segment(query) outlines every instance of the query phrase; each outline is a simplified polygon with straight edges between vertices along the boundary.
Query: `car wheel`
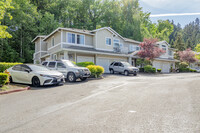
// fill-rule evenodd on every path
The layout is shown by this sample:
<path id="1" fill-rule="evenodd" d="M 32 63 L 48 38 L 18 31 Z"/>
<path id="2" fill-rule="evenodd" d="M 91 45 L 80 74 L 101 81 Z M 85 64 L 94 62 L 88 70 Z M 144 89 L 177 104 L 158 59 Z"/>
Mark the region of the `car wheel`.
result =
<path id="1" fill-rule="evenodd" d="M 38 77 L 33 77 L 32 81 L 32 85 L 35 87 L 39 87 L 40 85 L 40 81 Z"/>
<path id="2" fill-rule="evenodd" d="M 110 71 L 111 74 L 114 74 L 114 70 L 112 68 Z"/>
<path id="3" fill-rule="evenodd" d="M 9 82 L 12 83 L 13 83 L 13 80 L 11 76 L 9 78 Z"/>
<path id="4" fill-rule="evenodd" d="M 76 77 L 74 73 L 70 72 L 67 77 L 68 81 L 71 82 L 75 82 L 76 81 Z"/>
<path id="5" fill-rule="evenodd" d="M 82 80 L 80 81 L 85 81 L 87 78 L 88 77 L 79 78 Z"/>
<path id="6" fill-rule="evenodd" d="M 134 73 L 136 74 L 132 74 L 135 76 L 137 76 L 137 73 Z"/>
<path id="7" fill-rule="evenodd" d="M 126 69 L 124 73 L 126 77 L 127 75 L 128 77 L 129 73 Z"/>

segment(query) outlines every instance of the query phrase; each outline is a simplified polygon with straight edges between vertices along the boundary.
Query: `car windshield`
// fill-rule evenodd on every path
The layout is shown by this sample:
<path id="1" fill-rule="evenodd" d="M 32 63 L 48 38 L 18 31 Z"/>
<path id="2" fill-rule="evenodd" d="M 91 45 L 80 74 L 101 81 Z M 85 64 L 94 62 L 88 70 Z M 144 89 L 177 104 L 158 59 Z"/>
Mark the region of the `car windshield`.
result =
<path id="1" fill-rule="evenodd" d="M 63 61 L 64 64 L 70 67 L 76 67 L 76 66 L 73 62 L 69 61 Z"/>
<path id="2" fill-rule="evenodd" d="M 125 66 L 129 67 L 133 66 L 132 65 L 126 62 L 121 63 Z"/>
<path id="3" fill-rule="evenodd" d="M 30 70 L 37 71 L 49 71 L 49 69 L 45 68 L 47 67 L 36 65 L 30 65 L 28 66 L 32 69 Z"/>

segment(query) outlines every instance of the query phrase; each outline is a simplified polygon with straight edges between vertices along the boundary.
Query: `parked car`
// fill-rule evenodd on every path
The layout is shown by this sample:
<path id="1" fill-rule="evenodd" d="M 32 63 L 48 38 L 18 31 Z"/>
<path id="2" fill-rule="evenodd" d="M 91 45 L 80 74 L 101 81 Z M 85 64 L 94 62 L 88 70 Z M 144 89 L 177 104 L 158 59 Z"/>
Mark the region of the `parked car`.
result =
<path id="1" fill-rule="evenodd" d="M 112 62 L 109 67 L 110 73 L 114 74 L 115 72 L 122 73 L 123 73 L 127 76 L 130 74 L 134 74 L 132 75 L 136 76 L 139 70 L 137 67 L 134 67 L 127 62 Z"/>
<path id="2" fill-rule="evenodd" d="M 35 65 L 21 64 L 23 65 L 16 65 L 6 70 L 10 73 L 10 82 L 22 83 L 27 84 L 31 84 L 36 87 L 44 85 L 57 85 L 61 83 L 65 82 L 64 79 L 64 75 L 61 73 L 56 71 L 52 71 L 43 66 Z"/>
<path id="3" fill-rule="evenodd" d="M 42 66 L 43 65 L 52 70 L 56 70 L 64 74 L 65 78 L 70 82 L 74 82 L 79 78 L 80 78 L 82 82 L 83 81 L 87 79 L 91 74 L 91 73 L 88 68 L 84 67 L 79 67 L 72 62 L 73 61 L 65 60 L 59 60 L 55 61 L 46 61 L 42 62 Z"/>

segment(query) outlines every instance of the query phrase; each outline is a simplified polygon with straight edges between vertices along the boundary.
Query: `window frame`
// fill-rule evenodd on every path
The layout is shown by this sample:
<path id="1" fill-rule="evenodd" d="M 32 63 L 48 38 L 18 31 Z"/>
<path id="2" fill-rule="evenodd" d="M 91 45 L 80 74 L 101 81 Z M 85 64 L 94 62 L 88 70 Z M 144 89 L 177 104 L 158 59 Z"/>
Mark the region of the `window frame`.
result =
<path id="1" fill-rule="evenodd" d="M 48 63 L 48 67 L 51 68 L 56 68 L 56 62 L 55 61 L 51 61 Z M 55 63 L 55 66 L 53 67 L 49 67 L 50 63 Z"/>
<path id="2" fill-rule="evenodd" d="M 56 66 L 57 68 L 66 69 L 67 68 L 65 64 L 61 62 L 57 62 Z M 64 64 L 61 66 L 65 66 L 61 68 L 62 67 L 58 67 L 58 64 Z"/>
<path id="3" fill-rule="evenodd" d="M 66 37 L 67 35 L 66 40 L 66 42 L 70 44 L 75 44 L 76 44 L 76 38 L 77 38 L 75 33 L 67 32 Z M 75 43 L 73 43 L 72 38 L 73 38 L 71 35 L 71 42 L 69 42 L 68 38 L 70 33 L 72 35 L 74 34 L 75 35 L 74 40 L 75 38 L 74 42 Z"/>
<path id="4" fill-rule="evenodd" d="M 85 44 L 85 35 L 80 34 L 75 34 L 75 39 L 76 37 L 75 44 L 81 45 L 86 45 Z M 83 37 L 84 41 L 83 39 L 83 44 L 82 43 L 78 43 L 78 35 L 81 37 L 82 35 Z"/>
<path id="5" fill-rule="evenodd" d="M 105 40 L 106 45 L 111 46 L 112 44 L 112 39 L 110 37 L 106 37 Z M 107 39 L 110 39 L 110 44 L 107 44 Z"/>
<path id="6" fill-rule="evenodd" d="M 55 46 L 55 42 L 54 35 L 51 39 L 51 45 L 52 47 Z"/>

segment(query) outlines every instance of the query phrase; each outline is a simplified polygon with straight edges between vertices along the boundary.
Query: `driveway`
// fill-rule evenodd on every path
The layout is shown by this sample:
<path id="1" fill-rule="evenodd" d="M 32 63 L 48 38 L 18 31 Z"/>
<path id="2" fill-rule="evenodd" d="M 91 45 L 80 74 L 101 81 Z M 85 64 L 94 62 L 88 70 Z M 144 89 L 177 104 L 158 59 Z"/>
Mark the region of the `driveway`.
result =
<path id="1" fill-rule="evenodd" d="M 0 132 L 3 133 L 105 133 L 158 133 L 162 132 L 167 133 L 200 133 L 200 74 L 192 73 L 186 73 L 184 74 L 174 74 L 152 75 L 138 75 L 137 77 L 131 76 L 127 77 L 122 75 L 104 75 L 105 78 L 100 80 L 90 80 L 85 82 L 67 83 L 63 86 L 34 88 L 28 91 L 19 92 L 6 95 L 0 95 Z"/>

